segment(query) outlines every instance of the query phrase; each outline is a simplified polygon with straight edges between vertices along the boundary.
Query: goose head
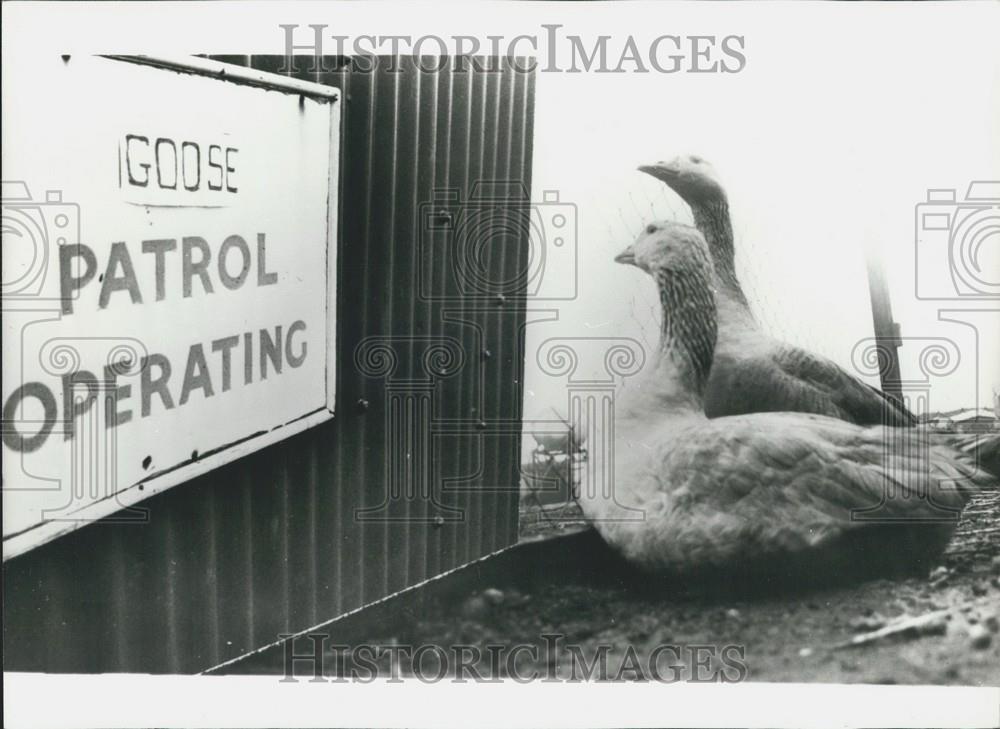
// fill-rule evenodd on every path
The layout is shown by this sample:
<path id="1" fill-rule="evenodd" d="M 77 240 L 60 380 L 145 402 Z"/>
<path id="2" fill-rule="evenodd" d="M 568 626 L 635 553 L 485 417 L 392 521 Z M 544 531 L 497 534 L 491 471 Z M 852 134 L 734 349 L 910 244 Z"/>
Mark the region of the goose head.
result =
<path id="1" fill-rule="evenodd" d="M 655 277 L 662 273 L 689 271 L 693 272 L 706 273 L 712 271 L 706 240 L 696 228 L 672 221 L 666 220 L 648 223 L 634 242 L 615 257 L 615 262 L 635 266 Z"/>
<path id="2" fill-rule="evenodd" d="M 666 184 L 686 202 L 690 205 L 713 200 L 726 200 L 726 195 L 719 178 L 710 162 L 697 155 L 684 154 L 669 160 L 640 166 L 638 170 L 650 175 Z"/>
<path id="3" fill-rule="evenodd" d="M 657 287 L 661 306 L 660 339 L 658 354 L 649 375 L 651 386 L 647 391 L 650 400 L 678 411 L 703 414 L 705 388 L 713 360 L 718 328 L 713 278 L 714 272 L 706 240 L 696 228 L 670 221 L 648 223 L 635 241 L 615 258 L 617 262 L 636 266 L 650 275 Z"/>

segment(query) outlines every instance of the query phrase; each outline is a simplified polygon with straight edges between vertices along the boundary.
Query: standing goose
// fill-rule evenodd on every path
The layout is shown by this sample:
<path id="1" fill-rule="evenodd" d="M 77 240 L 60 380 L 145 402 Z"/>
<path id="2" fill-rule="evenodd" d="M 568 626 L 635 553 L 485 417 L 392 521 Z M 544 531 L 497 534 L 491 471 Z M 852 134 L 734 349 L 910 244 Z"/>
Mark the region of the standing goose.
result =
<path id="1" fill-rule="evenodd" d="M 638 169 L 660 180 L 677 193 L 692 209 L 695 225 L 707 241 L 716 273 L 718 309 L 718 339 L 715 360 L 706 392 L 705 405 L 709 417 L 768 411 L 794 411 L 822 414 L 859 424 L 915 425 L 916 420 L 904 405 L 846 372 L 830 360 L 776 340 L 762 331 L 751 311 L 736 274 L 733 235 L 727 196 L 711 165 L 698 156 L 682 156 L 671 161 L 642 166 Z M 650 231 L 662 224 L 653 223 Z"/>
<path id="2" fill-rule="evenodd" d="M 899 443 L 900 439 L 934 438 L 920 428 L 864 427 L 826 416 L 793 412 L 768 412 L 708 419 L 704 410 L 704 394 L 712 362 L 718 310 L 713 289 L 714 274 L 706 241 L 696 229 L 671 222 L 644 234 L 614 260 L 639 267 L 651 275 L 658 286 L 663 312 L 659 352 L 634 385 L 624 389 L 615 400 L 613 420 L 594 422 L 589 442 L 610 444 L 593 450 L 589 474 L 614 474 L 610 484 L 584 478 L 577 495 L 583 511 L 608 543 L 641 568 L 669 573 L 702 575 L 757 566 L 824 580 L 864 574 L 928 569 L 946 546 L 962 508 L 973 492 L 996 482 L 976 469 L 968 457 L 945 442 Z"/>

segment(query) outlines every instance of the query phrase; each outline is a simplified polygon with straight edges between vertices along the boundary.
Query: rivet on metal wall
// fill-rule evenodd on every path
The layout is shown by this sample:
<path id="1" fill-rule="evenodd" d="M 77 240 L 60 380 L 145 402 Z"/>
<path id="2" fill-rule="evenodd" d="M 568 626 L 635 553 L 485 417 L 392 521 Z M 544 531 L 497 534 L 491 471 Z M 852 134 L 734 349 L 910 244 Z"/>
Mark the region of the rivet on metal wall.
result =
<path id="1" fill-rule="evenodd" d="M 483 349 L 482 352 L 482 357 L 485 359 L 489 359 L 493 356 L 491 350 L 487 349 Z"/>
<path id="2" fill-rule="evenodd" d="M 369 400 L 362 398 L 357 401 L 356 405 L 359 412 L 364 412 L 368 410 L 369 406 Z"/>
<path id="3" fill-rule="evenodd" d="M 452 213 L 446 210 L 436 210 L 433 216 L 433 222 L 436 227 L 446 228 L 450 228 L 454 222 Z"/>
<path id="4" fill-rule="evenodd" d="M 476 427 L 480 430 L 485 430 L 487 427 L 487 423 L 484 421 L 480 420 L 479 422 L 478 420 Z"/>
<path id="5" fill-rule="evenodd" d="M 506 298 L 504 294 L 500 294 L 496 296 L 496 301 L 497 305 L 502 305 L 506 302 Z"/>

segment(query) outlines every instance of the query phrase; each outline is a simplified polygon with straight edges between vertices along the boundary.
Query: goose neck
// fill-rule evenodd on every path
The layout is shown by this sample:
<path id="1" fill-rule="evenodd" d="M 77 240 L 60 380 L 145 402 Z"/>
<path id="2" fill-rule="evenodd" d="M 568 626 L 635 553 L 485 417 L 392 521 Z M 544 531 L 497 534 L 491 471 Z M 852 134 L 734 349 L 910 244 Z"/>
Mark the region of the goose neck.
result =
<path id="1" fill-rule="evenodd" d="M 735 253 L 733 232 L 728 202 L 723 196 L 701 201 L 692 206 L 695 225 L 706 238 L 720 287 L 730 297 L 745 304 L 747 303 L 735 270 Z"/>
<path id="2" fill-rule="evenodd" d="M 706 270 L 682 269 L 656 271 L 662 310 L 659 356 L 655 369 L 655 376 L 662 386 L 661 396 L 677 405 L 700 408 L 714 353 L 717 331 L 717 316 L 710 273 Z"/>

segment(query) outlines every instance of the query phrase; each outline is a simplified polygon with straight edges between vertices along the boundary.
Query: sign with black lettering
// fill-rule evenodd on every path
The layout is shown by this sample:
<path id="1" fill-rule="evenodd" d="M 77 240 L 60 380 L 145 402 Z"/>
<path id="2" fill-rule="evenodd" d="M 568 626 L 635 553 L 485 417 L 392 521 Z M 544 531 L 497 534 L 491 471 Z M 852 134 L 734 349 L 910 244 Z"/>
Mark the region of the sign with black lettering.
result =
<path id="1" fill-rule="evenodd" d="M 31 101 L 3 111 L 3 530 L 5 559 L 97 518 L 142 519 L 139 500 L 332 417 L 339 101 L 337 89 L 198 59 L 167 60 L 64 56 L 42 65 L 5 69 L 5 95 Z"/>

